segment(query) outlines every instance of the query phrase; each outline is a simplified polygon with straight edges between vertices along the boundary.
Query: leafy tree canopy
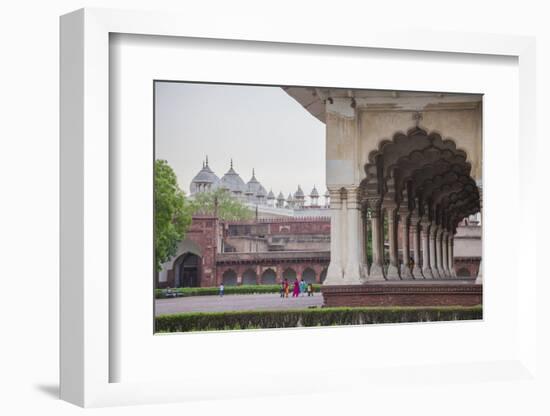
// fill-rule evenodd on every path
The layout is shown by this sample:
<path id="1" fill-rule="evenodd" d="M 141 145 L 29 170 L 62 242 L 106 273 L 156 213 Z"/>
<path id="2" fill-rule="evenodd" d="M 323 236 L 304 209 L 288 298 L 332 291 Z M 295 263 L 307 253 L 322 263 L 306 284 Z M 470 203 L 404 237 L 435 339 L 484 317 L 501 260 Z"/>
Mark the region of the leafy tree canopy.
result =
<path id="1" fill-rule="evenodd" d="M 178 242 L 184 239 L 185 234 L 191 223 L 193 206 L 178 185 L 175 173 L 165 160 L 156 160 L 155 165 L 155 185 L 154 192 L 155 214 L 155 257 L 157 270 L 161 271 L 161 265 L 176 253 Z"/>
<path id="2" fill-rule="evenodd" d="M 197 214 L 208 215 L 217 215 L 219 219 L 226 221 L 232 221 L 252 219 L 254 215 L 252 211 L 241 202 L 232 197 L 228 191 L 224 189 L 217 189 L 213 191 L 203 192 L 194 194 L 193 207 L 193 212 Z"/>

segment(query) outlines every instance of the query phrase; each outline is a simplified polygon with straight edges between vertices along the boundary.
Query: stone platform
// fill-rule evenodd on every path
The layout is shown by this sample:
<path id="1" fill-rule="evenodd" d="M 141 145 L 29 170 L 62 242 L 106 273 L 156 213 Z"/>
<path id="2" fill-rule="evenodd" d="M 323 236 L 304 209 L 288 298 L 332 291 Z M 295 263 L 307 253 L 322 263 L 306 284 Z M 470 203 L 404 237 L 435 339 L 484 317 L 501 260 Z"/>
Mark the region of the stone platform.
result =
<path id="1" fill-rule="evenodd" d="M 473 306 L 482 304 L 482 284 L 475 284 L 473 280 L 461 281 L 453 280 L 396 281 L 376 283 L 369 283 L 361 285 L 340 285 L 322 286 L 321 290 L 324 300 L 324 306 L 328 307 L 347 306 Z"/>

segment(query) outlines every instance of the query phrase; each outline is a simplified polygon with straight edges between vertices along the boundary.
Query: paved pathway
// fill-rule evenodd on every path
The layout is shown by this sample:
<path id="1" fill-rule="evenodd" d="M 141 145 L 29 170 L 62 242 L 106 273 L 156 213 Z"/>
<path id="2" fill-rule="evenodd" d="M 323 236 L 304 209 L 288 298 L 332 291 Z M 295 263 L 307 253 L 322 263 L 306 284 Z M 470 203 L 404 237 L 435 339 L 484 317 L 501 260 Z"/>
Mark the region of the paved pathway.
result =
<path id="1" fill-rule="evenodd" d="M 247 310 L 275 310 L 299 308 L 306 308 L 312 306 L 321 306 L 323 302 L 323 297 L 319 292 L 310 297 L 305 296 L 296 298 L 281 298 L 277 292 L 270 294 L 227 295 L 222 297 L 216 296 L 195 296 L 155 300 L 155 315 L 179 313 L 177 312 L 209 312 L 224 311 Z"/>

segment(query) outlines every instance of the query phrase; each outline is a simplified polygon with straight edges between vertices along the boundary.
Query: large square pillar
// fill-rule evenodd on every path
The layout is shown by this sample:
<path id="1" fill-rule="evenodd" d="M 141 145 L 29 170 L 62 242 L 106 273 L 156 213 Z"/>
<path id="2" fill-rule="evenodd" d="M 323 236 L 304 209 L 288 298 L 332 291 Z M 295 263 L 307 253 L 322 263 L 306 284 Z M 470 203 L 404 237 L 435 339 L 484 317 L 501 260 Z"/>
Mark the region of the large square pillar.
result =
<path id="1" fill-rule="evenodd" d="M 329 186 L 330 200 L 331 230 L 330 239 L 330 262 L 324 284 L 328 285 L 339 284 L 344 284 L 343 277 L 343 247 L 345 235 L 344 234 L 344 228 L 342 223 L 347 219 L 343 217 L 342 208 L 343 206 L 339 189 L 331 188 Z"/>
<path id="2" fill-rule="evenodd" d="M 343 206 L 342 212 L 346 218 L 346 232 L 344 238 L 346 238 L 346 260 L 344 269 L 343 278 L 345 284 L 359 284 L 363 283 L 363 278 L 362 274 L 363 268 L 363 258 L 362 233 L 363 229 L 361 221 L 360 206 L 358 199 L 358 191 L 357 187 L 349 187 L 341 191 L 341 197 L 345 196 L 342 202 Z"/>

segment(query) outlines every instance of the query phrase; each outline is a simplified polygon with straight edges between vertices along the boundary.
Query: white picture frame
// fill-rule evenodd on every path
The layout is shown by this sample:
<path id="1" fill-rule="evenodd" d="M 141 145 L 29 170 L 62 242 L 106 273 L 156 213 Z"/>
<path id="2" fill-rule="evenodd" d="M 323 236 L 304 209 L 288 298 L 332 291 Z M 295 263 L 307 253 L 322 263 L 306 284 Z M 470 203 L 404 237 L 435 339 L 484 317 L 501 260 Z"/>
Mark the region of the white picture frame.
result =
<path id="1" fill-rule="evenodd" d="M 109 277 L 113 263 L 109 250 L 110 206 L 110 172 L 114 170 L 109 154 L 110 118 L 109 38 L 112 33 L 254 42 L 277 42 L 281 44 L 330 45 L 345 51 L 347 47 L 392 50 L 427 51 L 448 54 L 499 55 L 517 58 L 519 71 L 519 133 L 516 140 L 536 143 L 536 113 L 535 42 L 533 38 L 501 35 L 420 32 L 408 33 L 390 28 L 385 32 L 363 29 L 359 32 L 329 33 L 320 29 L 306 34 L 281 30 L 278 25 L 244 28 L 236 35 L 229 24 L 206 27 L 188 17 L 175 14 L 94 9 L 83 9 L 61 17 L 61 28 L 61 329 L 60 350 L 61 398 L 83 407 L 180 401 L 221 397 L 245 397 L 280 393 L 274 387 L 288 382 L 289 374 L 246 368 L 241 370 L 262 378 L 262 383 L 240 379 L 240 386 L 223 389 L 231 380 L 232 374 L 223 375 L 215 382 L 205 376 L 186 379 L 131 382 L 112 382 L 112 365 L 121 358 L 112 347 L 111 314 L 121 305 L 113 305 Z M 479 360 L 432 363 L 418 362 L 414 367 L 415 377 L 408 377 L 412 368 L 369 367 L 368 374 L 359 363 L 356 368 L 345 366 L 328 369 L 323 379 L 316 373 L 293 375 L 293 382 L 307 387 L 306 392 L 326 392 L 359 389 L 367 385 L 374 391 L 399 378 L 399 390 L 438 382 L 443 383 L 452 380 L 474 384 L 489 380 L 538 383 L 536 354 L 537 337 L 535 296 L 538 276 L 533 252 L 524 244 L 518 244 L 517 264 L 521 264 L 522 284 L 517 293 L 514 353 L 494 361 Z M 536 146 L 519 146 L 518 237 L 523 242 L 536 241 L 536 217 L 530 207 L 536 203 L 534 185 L 530 180 L 536 169 Z M 333 330 L 322 333 L 325 340 L 336 337 L 338 333 Z M 293 331 L 294 336 L 302 337 L 301 332 Z"/>

